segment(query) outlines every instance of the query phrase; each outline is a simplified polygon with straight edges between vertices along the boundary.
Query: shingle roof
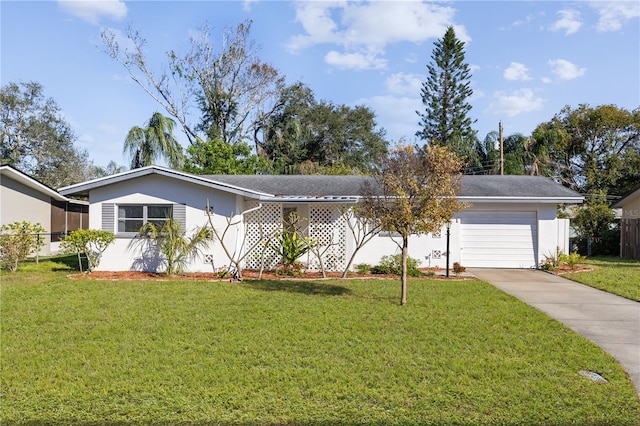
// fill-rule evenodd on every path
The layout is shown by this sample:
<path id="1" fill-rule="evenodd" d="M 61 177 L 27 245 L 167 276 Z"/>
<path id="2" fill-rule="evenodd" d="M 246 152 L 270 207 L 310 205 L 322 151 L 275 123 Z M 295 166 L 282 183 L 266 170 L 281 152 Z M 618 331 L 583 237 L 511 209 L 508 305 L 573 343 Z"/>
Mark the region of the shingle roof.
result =
<path id="1" fill-rule="evenodd" d="M 369 177 L 357 176 L 293 175 L 205 175 L 201 177 L 258 192 L 268 193 L 278 197 L 356 197 L 360 195 L 362 186 L 366 180 L 373 180 Z"/>
<path id="2" fill-rule="evenodd" d="M 284 199 L 303 201 L 311 199 L 330 202 L 348 199 L 355 201 L 360 197 L 363 184 L 369 180 L 375 188 L 375 181 L 372 177 L 356 176 L 286 175 L 195 175 L 158 166 L 150 166 L 61 188 L 59 192 L 64 195 L 88 195 L 89 190 L 112 184 L 153 174 L 158 174 L 199 185 L 208 186 L 257 199 L 274 201 Z M 533 176 L 518 176 L 474 175 L 463 177 L 458 197 L 475 202 L 491 199 L 498 200 L 526 201 L 530 199 L 552 203 L 582 202 L 583 197 L 576 192 L 564 187 L 548 178 Z"/>
<path id="3" fill-rule="evenodd" d="M 284 175 L 207 175 L 203 178 L 255 191 L 271 194 L 280 197 L 358 197 L 365 181 L 375 182 L 371 177 L 355 176 Z M 537 176 L 525 176 L 472 175 L 463 177 L 459 197 L 506 197 L 529 198 L 580 198 L 580 194 L 557 183 L 548 178 Z"/>
<path id="4" fill-rule="evenodd" d="M 548 198 L 577 197 L 581 198 L 580 194 L 555 182 L 548 178 L 540 176 L 501 175 L 472 175 L 463 177 L 459 196 L 470 197 L 503 197 Z"/>

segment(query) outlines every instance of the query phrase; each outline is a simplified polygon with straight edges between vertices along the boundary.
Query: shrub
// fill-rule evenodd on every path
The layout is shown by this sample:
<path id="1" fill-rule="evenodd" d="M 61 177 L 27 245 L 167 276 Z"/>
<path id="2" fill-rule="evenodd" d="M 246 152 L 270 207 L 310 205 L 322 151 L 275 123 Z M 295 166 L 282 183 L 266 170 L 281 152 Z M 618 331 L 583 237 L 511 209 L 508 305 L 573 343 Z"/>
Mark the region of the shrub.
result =
<path id="1" fill-rule="evenodd" d="M 453 272 L 457 275 L 459 275 L 467 270 L 467 269 L 458 262 L 454 262 L 453 267 Z"/>
<path id="2" fill-rule="evenodd" d="M 295 212 L 291 212 L 283 221 L 283 227 L 280 232 L 273 240 L 268 242 L 267 246 L 280 256 L 281 262 L 285 269 L 289 270 L 298 262 L 298 258 L 308 253 L 317 244 L 317 240 L 304 236 L 307 219 L 299 215 Z"/>
<path id="3" fill-rule="evenodd" d="M 560 259 L 563 254 L 559 247 L 556 247 L 555 252 L 550 252 L 546 254 L 544 260 L 540 266 L 542 270 L 549 271 L 555 271 L 560 264 Z"/>
<path id="4" fill-rule="evenodd" d="M 575 252 L 573 252 L 569 254 L 561 254 L 560 257 L 560 261 L 568 266 L 573 271 L 574 271 L 576 266 L 580 263 L 586 260 L 586 257 L 581 255 L 574 251 Z"/>
<path id="5" fill-rule="evenodd" d="M 293 276 L 301 275 L 303 272 L 303 266 L 300 262 L 295 262 L 291 264 L 279 264 L 276 268 L 276 275 L 280 275 Z"/>
<path id="6" fill-rule="evenodd" d="M 400 254 L 391 256 L 387 255 L 382 257 L 379 264 L 371 268 L 371 273 L 374 274 L 400 275 L 402 271 L 402 258 Z M 418 259 L 407 257 L 407 276 L 423 276 L 422 272 L 417 269 L 420 262 Z"/>
<path id="7" fill-rule="evenodd" d="M 103 253 L 106 249 L 115 239 L 115 235 L 111 232 L 102 230 L 84 229 L 79 229 L 72 232 L 61 242 L 60 247 L 63 252 L 77 254 L 80 273 L 82 271 L 81 254 L 84 254 L 87 260 L 87 264 L 88 272 L 98 267 Z"/>
<path id="8" fill-rule="evenodd" d="M 152 222 L 148 222 L 139 230 L 139 236 L 147 239 L 155 244 L 157 249 L 164 257 L 164 261 L 166 265 L 166 274 L 171 275 L 181 273 L 187 265 L 190 259 L 197 255 L 201 250 L 209 246 L 213 239 L 213 232 L 209 228 L 205 226 L 197 228 L 191 236 L 187 237 L 185 232 L 180 224 L 172 218 L 167 218 L 161 227 L 157 226 Z"/>
<path id="9" fill-rule="evenodd" d="M 355 264 L 357 272 L 361 274 L 366 274 L 370 273 L 372 268 L 371 265 L 364 263 L 356 265 Z"/>
<path id="10" fill-rule="evenodd" d="M 35 251 L 37 253 L 43 245 L 44 241 L 43 237 L 37 234 L 47 232 L 40 223 L 32 223 L 24 221 L 3 225 L 0 229 L 0 253 L 2 262 L 2 266 L 12 272 L 16 271 L 20 262 L 24 261 L 29 255 Z"/>

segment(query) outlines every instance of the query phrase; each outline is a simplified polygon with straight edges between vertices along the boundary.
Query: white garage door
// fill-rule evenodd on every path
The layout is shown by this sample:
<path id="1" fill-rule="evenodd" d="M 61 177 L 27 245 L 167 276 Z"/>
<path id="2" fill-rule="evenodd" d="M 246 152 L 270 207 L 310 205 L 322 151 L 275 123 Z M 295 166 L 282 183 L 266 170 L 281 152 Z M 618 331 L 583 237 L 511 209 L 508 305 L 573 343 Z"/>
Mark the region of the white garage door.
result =
<path id="1" fill-rule="evenodd" d="M 528 268 L 536 266 L 537 239 L 536 212 L 469 212 L 461 218 L 460 242 L 461 264 L 466 267 Z"/>

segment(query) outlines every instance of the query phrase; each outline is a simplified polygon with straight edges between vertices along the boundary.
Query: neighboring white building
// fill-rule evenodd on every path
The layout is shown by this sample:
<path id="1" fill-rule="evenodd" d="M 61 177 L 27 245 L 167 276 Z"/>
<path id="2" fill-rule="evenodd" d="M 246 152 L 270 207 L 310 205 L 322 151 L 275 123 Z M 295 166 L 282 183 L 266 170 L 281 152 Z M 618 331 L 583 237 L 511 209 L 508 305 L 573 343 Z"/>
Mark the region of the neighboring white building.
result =
<path id="1" fill-rule="evenodd" d="M 99 270 L 162 270 L 162 261 L 153 253 L 145 253 L 135 242 L 136 230 L 147 220 L 161 220 L 169 213 L 189 231 L 208 222 L 205 210 L 209 204 L 215 228 L 221 231 L 227 226 L 228 218 L 235 216 L 225 238 L 225 245 L 238 253 L 250 247 L 264 235 L 281 226 L 283 217 L 293 210 L 309 220 L 308 235 L 328 247 L 323 263 L 329 270 L 342 270 L 354 250 L 354 242 L 342 211 L 358 202 L 363 184 L 369 178 L 358 176 L 226 175 L 198 176 L 157 166 L 150 166 L 62 188 L 59 193 L 68 196 L 88 196 L 90 204 L 90 228 L 110 230 L 116 234 L 116 243 L 106 249 Z M 535 268 L 543 261 L 545 255 L 555 253 L 556 248 L 568 253 L 569 228 L 568 220 L 557 218 L 558 205 L 582 203 L 583 197 L 545 177 L 517 176 L 463 176 L 459 200 L 470 203 L 470 207 L 456 214 L 450 225 L 450 263 L 459 262 L 466 267 Z M 440 233 L 410 237 L 409 255 L 422 261 L 421 266 L 445 267 L 447 230 L 444 226 Z M 382 256 L 400 252 L 390 233 L 380 233 L 357 254 L 353 264 L 377 264 Z M 230 264 L 220 243 L 216 241 L 204 254 L 191 262 L 188 271 L 208 271 Z M 259 244 L 257 249 L 245 258 L 244 267 L 251 269 L 258 268 L 265 257 L 261 255 L 263 244 Z M 319 264 L 312 253 L 302 260 L 312 269 Z M 266 255 L 268 268 L 273 266 L 280 260 Z"/>

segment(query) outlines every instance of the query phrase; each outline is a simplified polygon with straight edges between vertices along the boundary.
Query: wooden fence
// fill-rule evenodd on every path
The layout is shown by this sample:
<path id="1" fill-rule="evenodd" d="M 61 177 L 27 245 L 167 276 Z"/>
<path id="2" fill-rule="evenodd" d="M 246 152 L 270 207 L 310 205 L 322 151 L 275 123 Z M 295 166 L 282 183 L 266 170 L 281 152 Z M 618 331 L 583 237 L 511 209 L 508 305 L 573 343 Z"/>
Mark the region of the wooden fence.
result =
<path id="1" fill-rule="evenodd" d="M 640 259 L 640 218 L 623 218 L 621 221 L 621 257 L 630 258 Z"/>

